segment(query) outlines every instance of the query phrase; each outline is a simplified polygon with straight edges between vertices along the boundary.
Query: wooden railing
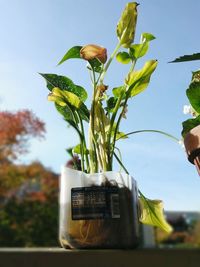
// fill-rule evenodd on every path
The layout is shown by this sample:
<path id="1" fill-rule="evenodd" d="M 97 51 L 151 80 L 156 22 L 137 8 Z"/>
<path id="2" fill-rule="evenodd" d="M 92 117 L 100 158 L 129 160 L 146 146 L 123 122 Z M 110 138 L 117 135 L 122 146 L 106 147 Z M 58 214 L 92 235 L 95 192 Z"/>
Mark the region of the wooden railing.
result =
<path id="1" fill-rule="evenodd" d="M 200 267 L 200 249 L 147 249 L 125 250 L 66 250 L 59 248 L 36 248 L 14 249 L 7 248 L 3 249 L 0 249 L 0 267 Z"/>

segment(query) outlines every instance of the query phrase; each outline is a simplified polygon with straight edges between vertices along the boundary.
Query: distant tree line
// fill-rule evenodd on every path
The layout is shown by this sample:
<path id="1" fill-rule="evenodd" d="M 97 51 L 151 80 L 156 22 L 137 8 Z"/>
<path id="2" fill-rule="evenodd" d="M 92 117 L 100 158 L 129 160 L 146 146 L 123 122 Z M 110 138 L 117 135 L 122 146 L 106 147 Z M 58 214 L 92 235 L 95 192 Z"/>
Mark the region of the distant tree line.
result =
<path id="1" fill-rule="evenodd" d="M 15 112 L 1 111 L 0 114 L 0 247 L 49 246 L 58 246 L 57 235 L 58 237 L 58 175 L 45 167 L 39 162 L 33 162 L 28 165 L 15 163 L 20 156 L 28 152 L 29 139 L 33 137 L 43 138 L 45 133 L 45 124 L 31 112 L 26 110 Z"/>

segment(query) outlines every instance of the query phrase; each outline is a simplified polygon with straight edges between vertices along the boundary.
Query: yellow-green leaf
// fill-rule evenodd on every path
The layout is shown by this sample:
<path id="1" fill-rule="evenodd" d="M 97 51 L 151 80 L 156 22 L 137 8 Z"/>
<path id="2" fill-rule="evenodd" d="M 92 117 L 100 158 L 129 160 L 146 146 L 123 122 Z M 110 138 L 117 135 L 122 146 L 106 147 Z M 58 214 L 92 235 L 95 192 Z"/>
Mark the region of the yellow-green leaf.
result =
<path id="1" fill-rule="evenodd" d="M 140 222 L 146 224 L 158 227 L 168 233 L 171 233 L 173 229 L 172 228 L 165 219 L 163 211 L 163 202 L 160 200 L 152 200 L 148 199 L 143 196 L 142 195 L 139 199 L 140 209 Z"/>
<path id="2" fill-rule="evenodd" d="M 81 154 L 81 148 L 81 144 L 76 145 L 72 150 L 74 152 L 72 153 Z M 87 149 L 82 148 L 84 151 L 83 152 L 84 154 L 88 154 L 89 153 Z"/>
<path id="3" fill-rule="evenodd" d="M 135 71 L 130 72 L 127 77 L 125 83 L 126 81 L 126 84 L 131 86 L 132 84 L 136 84 L 140 79 L 151 75 L 153 73 L 157 66 L 157 60 L 148 60 L 144 65 L 142 69 Z"/>
<path id="4" fill-rule="evenodd" d="M 68 91 L 62 91 L 63 95 L 67 102 L 78 109 L 81 107 L 82 103 L 82 102 L 76 94 L 75 96 L 75 94 Z"/>
<path id="5" fill-rule="evenodd" d="M 137 59 L 144 56 L 147 52 L 149 47 L 149 43 L 147 42 L 140 44 L 135 44 L 130 47 L 130 52 L 132 57 L 136 59 Z"/>
<path id="6" fill-rule="evenodd" d="M 116 56 L 117 61 L 123 64 L 128 64 L 131 60 L 131 59 L 128 53 L 126 52 L 119 52 Z"/>
<path id="7" fill-rule="evenodd" d="M 131 92 L 130 96 L 131 94 L 131 98 L 132 97 L 140 93 L 146 89 L 150 81 L 150 76 L 147 76 L 143 79 L 132 88 Z"/>
<path id="8" fill-rule="evenodd" d="M 125 87 L 124 86 L 121 86 L 113 88 L 112 93 L 113 91 L 113 95 L 117 98 L 122 96 L 123 95 L 122 99 L 125 95 Z"/>
<path id="9" fill-rule="evenodd" d="M 52 94 L 51 92 L 48 96 L 48 101 L 52 101 L 56 103 L 60 106 L 65 107 L 66 105 L 66 103 L 62 100 L 64 99 L 60 97 Z"/>
<path id="10" fill-rule="evenodd" d="M 62 102 L 66 102 L 78 109 L 81 107 L 82 103 L 82 102 L 79 98 L 78 96 L 71 92 L 62 90 L 57 87 L 56 87 L 52 89 L 52 95 L 59 97 L 64 101 Z"/>
<path id="11" fill-rule="evenodd" d="M 62 90 L 60 88 L 56 87 L 54 87 L 52 91 L 52 95 L 57 96 L 63 98 Z"/>
<path id="12" fill-rule="evenodd" d="M 137 20 L 137 5 L 139 5 L 135 2 L 129 2 L 131 3 L 127 3 L 125 8 L 117 25 L 117 35 L 119 39 L 122 46 L 127 48 L 130 47 L 130 46 L 134 39 L 135 33 L 136 24 Z"/>
<path id="13" fill-rule="evenodd" d="M 156 68 L 157 66 L 157 60 L 150 60 L 145 63 L 142 69 L 135 71 L 130 72 L 127 77 L 125 81 L 126 84 L 130 86 L 129 87 L 128 92 L 129 96 L 134 96 L 140 93 L 146 89 L 148 85 L 152 74 Z"/>
<path id="14" fill-rule="evenodd" d="M 156 37 L 150 33 L 142 33 L 141 38 L 141 42 L 148 42 L 154 40 Z"/>

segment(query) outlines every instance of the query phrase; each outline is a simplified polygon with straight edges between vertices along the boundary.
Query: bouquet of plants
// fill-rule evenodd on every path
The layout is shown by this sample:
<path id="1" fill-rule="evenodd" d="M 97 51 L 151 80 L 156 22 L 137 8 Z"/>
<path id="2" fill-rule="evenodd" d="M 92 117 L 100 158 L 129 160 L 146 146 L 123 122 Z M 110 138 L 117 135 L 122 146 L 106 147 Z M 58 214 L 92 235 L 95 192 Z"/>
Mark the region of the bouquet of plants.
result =
<path id="1" fill-rule="evenodd" d="M 121 158 L 119 151 L 116 147 L 118 140 L 127 138 L 129 134 L 148 131 L 161 133 L 177 140 L 176 138 L 164 132 L 155 130 L 149 130 L 135 131 L 128 134 L 124 133 L 120 127 L 122 121 L 127 115 L 127 108 L 129 102 L 148 87 L 151 77 L 155 70 L 158 63 L 155 59 L 146 61 L 142 68 L 137 69 L 137 62 L 147 54 L 151 41 L 156 38 L 150 33 L 142 33 L 139 44 L 134 42 L 135 33 L 137 18 L 137 8 L 138 4 L 134 2 L 129 2 L 126 6 L 118 22 L 116 31 L 118 39 L 117 45 L 109 57 L 106 48 L 96 44 L 89 44 L 81 46 L 74 46 L 68 50 L 58 65 L 65 63 L 71 59 L 85 60 L 87 62 L 86 66 L 92 85 L 92 95 L 91 104 L 88 108 L 85 104 L 88 96 L 87 92 L 82 86 L 78 85 L 68 77 L 55 74 L 41 74 L 45 79 L 47 83 L 47 87 L 50 91 L 48 98 L 49 101 L 53 101 L 57 110 L 63 117 L 66 122 L 75 130 L 79 137 L 80 143 L 68 151 L 72 157 L 77 159 L 77 154 L 80 159 L 80 165 L 78 160 L 73 161 L 74 167 L 88 173 L 93 173 L 104 172 L 113 170 L 113 163 L 115 159 L 127 174 L 128 172 Z M 170 226 L 165 220 L 163 213 L 163 203 L 159 200 L 153 200 L 147 199 L 139 190 L 140 212 L 140 222 L 160 227 L 169 233 L 172 230 Z M 115 58 L 120 64 L 129 64 L 130 68 L 126 76 L 120 85 L 114 88 L 110 85 L 105 84 L 104 79 Z"/>
<path id="2" fill-rule="evenodd" d="M 184 114 L 189 114 L 193 117 L 184 121 L 182 124 L 183 129 L 182 130 L 182 136 L 184 140 L 184 143 L 186 151 L 188 156 L 188 160 L 192 163 L 196 165 L 197 170 L 200 176 L 200 162 L 199 158 L 200 152 L 199 142 L 200 136 L 200 70 L 196 71 L 192 72 L 192 78 L 188 88 L 186 89 L 186 93 L 189 103 L 189 105 L 184 105 L 184 109 L 183 110 Z M 200 60 L 200 53 L 194 53 L 196 54 L 182 56 L 170 62 L 170 63 L 183 62 L 198 60 Z"/>

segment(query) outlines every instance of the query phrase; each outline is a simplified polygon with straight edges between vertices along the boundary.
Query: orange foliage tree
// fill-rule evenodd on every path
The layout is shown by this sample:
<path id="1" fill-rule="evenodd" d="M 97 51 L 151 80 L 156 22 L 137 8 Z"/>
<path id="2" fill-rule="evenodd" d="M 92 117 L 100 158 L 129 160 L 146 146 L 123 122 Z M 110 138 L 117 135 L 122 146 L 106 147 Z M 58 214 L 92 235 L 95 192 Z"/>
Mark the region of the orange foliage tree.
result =
<path id="1" fill-rule="evenodd" d="M 0 163 L 4 163 L 16 159 L 20 154 L 28 152 L 28 142 L 30 137 L 40 137 L 38 138 L 44 137 L 45 129 L 44 123 L 38 118 L 29 110 L 24 110 L 16 112 L 1 111 L 0 114 Z"/>
<path id="2" fill-rule="evenodd" d="M 24 180 L 28 178 L 27 172 L 31 167 L 27 168 L 27 166 L 21 165 L 15 165 L 12 161 L 16 159 L 22 154 L 28 152 L 29 140 L 32 137 L 44 138 L 45 128 L 44 123 L 29 110 L 23 110 L 17 112 L 1 111 L 0 114 L 0 197 L 5 197 L 13 191 L 20 185 L 24 182 Z"/>

